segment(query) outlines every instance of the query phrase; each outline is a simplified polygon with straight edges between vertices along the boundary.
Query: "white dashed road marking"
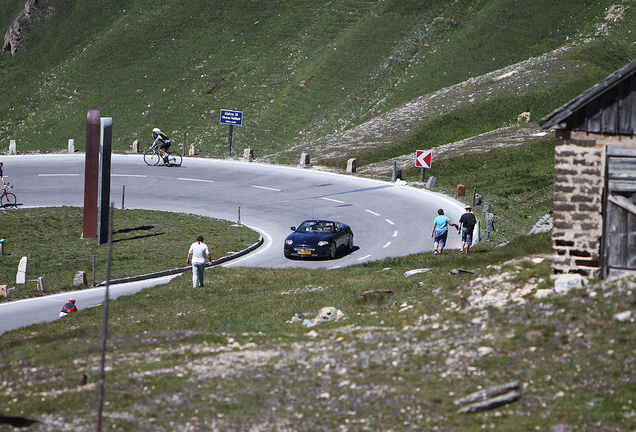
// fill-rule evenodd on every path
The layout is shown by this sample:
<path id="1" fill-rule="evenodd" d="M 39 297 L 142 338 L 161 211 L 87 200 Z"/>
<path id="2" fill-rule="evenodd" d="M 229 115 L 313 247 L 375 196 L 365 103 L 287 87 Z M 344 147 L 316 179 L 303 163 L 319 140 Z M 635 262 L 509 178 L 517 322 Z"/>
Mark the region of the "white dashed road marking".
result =
<path id="1" fill-rule="evenodd" d="M 266 189 L 264 190 L 278 191 L 280 192 L 281 190 L 279 189 L 267 187 L 261 186 L 252 185 L 253 188 Z"/>
<path id="2" fill-rule="evenodd" d="M 189 178 L 178 178 L 178 180 L 184 181 L 201 182 L 206 182 L 211 183 L 215 181 L 210 180 L 197 179 Z"/>
<path id="3" fill-rule="evenodd" d="M 344 203 L 344 201 L 342 201 L 330 198 L 324 197 L 321 198 L 324 200 L 326 200 L 338 203 Z"/>

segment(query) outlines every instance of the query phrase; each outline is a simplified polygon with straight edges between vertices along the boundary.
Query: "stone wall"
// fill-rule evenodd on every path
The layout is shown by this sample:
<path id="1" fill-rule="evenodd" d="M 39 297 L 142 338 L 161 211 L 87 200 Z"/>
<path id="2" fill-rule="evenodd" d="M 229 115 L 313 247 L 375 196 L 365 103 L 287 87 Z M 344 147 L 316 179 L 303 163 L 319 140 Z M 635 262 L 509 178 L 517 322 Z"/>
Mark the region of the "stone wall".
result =
<path id="1" fill-rule="evenodd" d="M 561 274 L 576 273 L 586 276 L 598 277 L 600 272 L 603 229 L 603 209 L 605 178 L 606 147 L 610 145 L 629 147 L 636 147 L 636 139 L 614 136 L 606 136 L 557 129 L 556 134 L 555 165 L 554 224 L 552 237 L 555 254 L 552 260 L 552 267 L 555 277 Z"/>

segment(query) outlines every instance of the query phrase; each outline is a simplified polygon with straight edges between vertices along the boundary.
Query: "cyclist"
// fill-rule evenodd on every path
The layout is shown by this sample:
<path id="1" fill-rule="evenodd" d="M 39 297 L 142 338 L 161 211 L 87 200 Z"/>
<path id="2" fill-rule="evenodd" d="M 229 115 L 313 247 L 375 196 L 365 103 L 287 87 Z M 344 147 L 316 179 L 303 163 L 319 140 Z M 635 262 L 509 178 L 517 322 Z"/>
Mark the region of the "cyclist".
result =
<path id="1" fill-rule="evenodd" d="M 3 167 L 3 163 L 4 162 L 0 161 L 0 180 L 2 180 L 3 185 L 6 185 L 6 183 L 3 176 L 3 172 L 2 167 Z"/>
<path id="2" fill-rule="evenodd" d="M 152 131 L 152 136 L 154 140 L 152 147 L 156 147 L 164 152 L 162 156 L 165 164 L 168 159 L 168 150 L 172 142 L 168 138 L 166 134 L 162 132 L 159 128 L 154 128 Z M 157 147 L 157 145 L 160 141 L 160 143 Z"/>

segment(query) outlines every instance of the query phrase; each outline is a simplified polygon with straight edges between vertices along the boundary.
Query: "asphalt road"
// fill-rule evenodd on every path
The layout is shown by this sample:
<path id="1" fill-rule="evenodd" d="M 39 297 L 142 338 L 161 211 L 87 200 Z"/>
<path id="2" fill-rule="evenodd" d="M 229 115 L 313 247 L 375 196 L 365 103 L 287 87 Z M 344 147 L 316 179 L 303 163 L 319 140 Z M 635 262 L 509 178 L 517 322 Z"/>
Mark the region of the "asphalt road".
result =
<path id="1" fill-rule="evenodd" d="M 277 268 L 291 267 L 314 268 L 337 268 L 397 256 L 403 256 L 432 250 L 431 228 L 438 208 L 443 208 L 451 220 L 457 221 L 463 212 L 462 205 L 449 197 L 425 190 L 349 175 L 341 175 L 317 170 L 246 162 L 185 157 L 181 167 L 146 166 L 141 155 L 113 155 L 111 178 L 111 200 L 117 208 L 136 208 L 196 214 L 238 222 L 240 208 L 240 222 L 256 230 L 263 236 L 264 242 L 255 252 L 223 265 Z M 2 156 L 5 180 L 13 184 L 20 208 L 51 206 L 83 206 L 85 154 L 32 155 Z M 340 254 L 335 260 L 289 260 L 283 257 L 283 243 L 290 230 L 304 220 L 313 218 L 337 220 L 350 225 L 354 234 L 354 251 Z M 459 235 L 449 235 L 448 249 L 459 249 Z M 103 302 L 103 292 L 90 300 L 91 306 Z M 79 307 L 87 307 L 90 299 L 77 298 Z M 0 303 L 1 316 L 10 312 Z M 8 330 L 0 322 L 0 333 Z M 27 324 L 46 321 L 32 319 Z M 25 308 L 21 302 L 10 302 Z M 40 317 L 45 312 L 34 312 Z M 57 301 L 64 304 L 66 298 Z M 176 254 L 186 253 L 180 250 Z"/>

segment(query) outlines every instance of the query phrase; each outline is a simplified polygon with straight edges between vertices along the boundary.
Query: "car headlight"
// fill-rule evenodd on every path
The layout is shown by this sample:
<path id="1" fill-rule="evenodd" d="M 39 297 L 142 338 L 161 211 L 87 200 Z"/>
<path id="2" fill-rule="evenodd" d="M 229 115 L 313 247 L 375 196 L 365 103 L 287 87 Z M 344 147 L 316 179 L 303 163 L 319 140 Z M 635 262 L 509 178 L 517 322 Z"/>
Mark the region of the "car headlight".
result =
<path id="1" fill-rule="evenodd" d="M 293 240 L 289 239 L 288 239 L 284 242 L 288 245 L 292 245 L 293 244 Z"/>
<path id="2" fill-rule="evenodd" d="M 325 240 L 318 242 L 318 244 L 316 245 L 321 246 L 325 246 L 329 244 L 329 242 L 327 241 L 323 241 Z"/>

